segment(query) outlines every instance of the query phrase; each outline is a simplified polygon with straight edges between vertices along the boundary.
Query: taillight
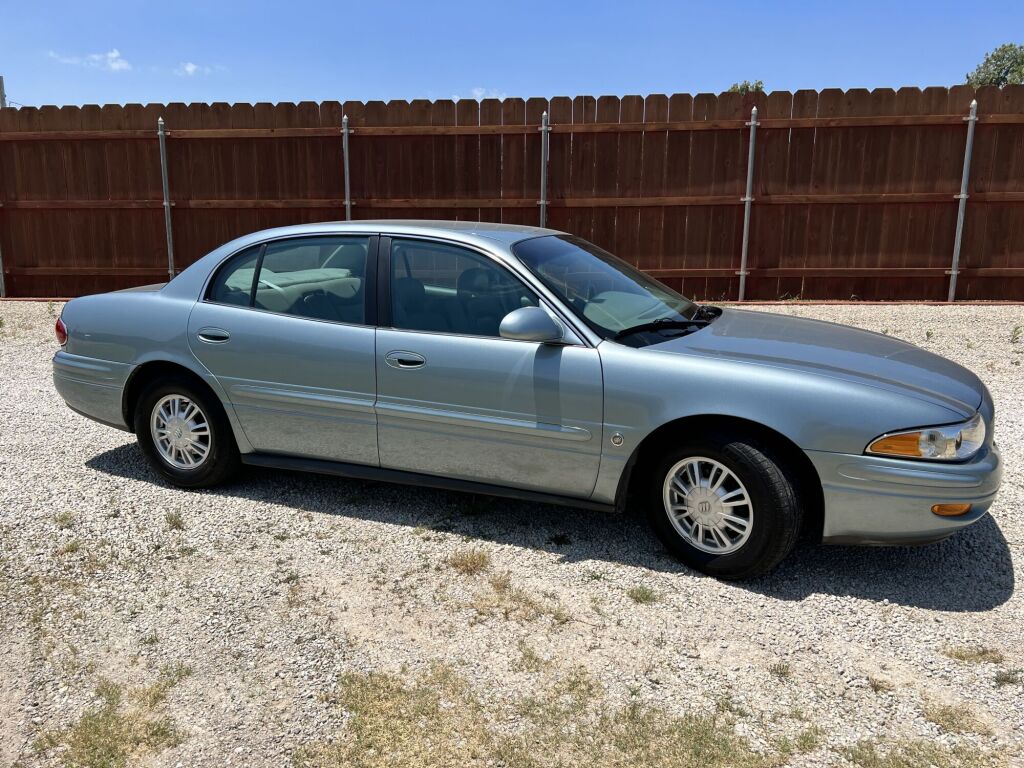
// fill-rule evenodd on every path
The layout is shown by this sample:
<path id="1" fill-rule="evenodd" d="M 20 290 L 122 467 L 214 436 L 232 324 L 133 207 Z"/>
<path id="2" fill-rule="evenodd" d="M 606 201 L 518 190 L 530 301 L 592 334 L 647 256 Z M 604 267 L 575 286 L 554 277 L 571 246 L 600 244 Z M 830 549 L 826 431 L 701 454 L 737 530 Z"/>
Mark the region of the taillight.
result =
<path id="1" fill-rule="evenodd" d="M 61 318 L 57 318 L 55 325 L 55 332 L 56 338 L 60 346 L 64 346 L 68 339 L 68 335 L 66 327 Z"/>

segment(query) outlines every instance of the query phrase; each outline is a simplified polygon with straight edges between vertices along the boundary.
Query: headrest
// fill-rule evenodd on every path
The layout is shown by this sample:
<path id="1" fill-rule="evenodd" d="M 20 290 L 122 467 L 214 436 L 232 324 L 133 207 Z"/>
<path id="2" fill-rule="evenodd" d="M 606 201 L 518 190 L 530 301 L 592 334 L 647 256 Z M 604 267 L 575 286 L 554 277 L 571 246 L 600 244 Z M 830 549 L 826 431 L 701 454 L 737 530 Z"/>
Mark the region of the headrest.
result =
<path id="1" fill-rule="evenodd" d="M 460 294 L 475 294 L 486 293 L 490 291 L 492 274 L 491 271 L 481 268 L 471 268 L 462 272 L 459 276 L 457 282 L 457 292 Z"/>
<path id="2" fill-rule="evenodd" d="M 328 258 L 322 266 L 329 267 L 338 267 L 348 269 L 351 273 L 361 275 L 364 271 L 366 259 L 366 249 L 364 245 L 355 243 L 341 244 Z"/>

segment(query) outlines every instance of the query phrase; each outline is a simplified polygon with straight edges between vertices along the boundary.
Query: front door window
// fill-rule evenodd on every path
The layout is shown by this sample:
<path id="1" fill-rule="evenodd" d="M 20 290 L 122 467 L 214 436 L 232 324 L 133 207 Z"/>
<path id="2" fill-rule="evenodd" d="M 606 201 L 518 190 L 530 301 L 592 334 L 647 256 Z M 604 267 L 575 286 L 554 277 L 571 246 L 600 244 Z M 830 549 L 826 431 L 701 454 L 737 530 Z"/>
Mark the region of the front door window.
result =
<path id="1" fill-rule="evenodd" d="M 512 273 L 490 260 L 466 249 L 441 243 L 395 238 L 391 245 L 391 326 L 397 329 L 462 335 L 498 337 L 501 320 L 512 311 L 522 307 L 539 305 L 537 296 L 520 282 Z"/>

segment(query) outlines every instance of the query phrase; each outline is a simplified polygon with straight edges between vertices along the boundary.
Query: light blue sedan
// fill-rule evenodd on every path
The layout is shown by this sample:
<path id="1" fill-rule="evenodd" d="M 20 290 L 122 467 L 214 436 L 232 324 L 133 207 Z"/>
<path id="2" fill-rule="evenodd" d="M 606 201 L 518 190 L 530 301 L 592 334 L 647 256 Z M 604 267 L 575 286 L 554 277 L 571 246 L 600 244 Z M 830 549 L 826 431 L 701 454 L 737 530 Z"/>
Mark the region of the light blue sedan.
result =
<path id="1" fill-rule="evenodd" d="M 641 509 L 664 544 L 690 566 L 721 577 L 744 578 L 764 573 L 786 557 L 802 530 L 826 542 L 905 543 L 938 540 L 986 515 L 999 486 L 1002 465 L 993 438 L 993 401 L 983 384 L 968 370 L 905 342 L 839 325 L 694 303 L 579 237 L 550 230 L 488 223 L 365 221 L 295 226 L 250 234 L 216 249 L 166 284 L 79 298 L 66 304 L 56 329 L 61 348 L 53 359 L 55 386 L 72 410 L 135 435 L 152 467 L 170 482 L 189 489 L 225 482 L 242 463 L 386 480 L 609 510 Z"/>

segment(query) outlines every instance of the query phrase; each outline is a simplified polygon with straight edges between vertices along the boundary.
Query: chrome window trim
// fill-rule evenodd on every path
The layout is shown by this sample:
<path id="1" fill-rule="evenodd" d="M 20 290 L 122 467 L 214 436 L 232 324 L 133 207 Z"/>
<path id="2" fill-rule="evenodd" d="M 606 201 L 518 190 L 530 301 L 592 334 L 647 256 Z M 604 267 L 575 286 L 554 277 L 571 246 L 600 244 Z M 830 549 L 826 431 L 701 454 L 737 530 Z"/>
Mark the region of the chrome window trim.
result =
<path id="1" fill-rule="evenodd" d="M 208 304 L 212 306 L 232 308 L 235 309 L 256 312 L 264 314 L 293 319 L 327 324 L 337 326 L 357 328 L 376 328 L 380 326 L 364 323 L 348 323 L 340 321 L 335 321 L 319 318 L 314 318 L 301 315 L 273 311 L 255 307 L 236 305 L 210 301 L 204 299 L 201 303 Z"/>

